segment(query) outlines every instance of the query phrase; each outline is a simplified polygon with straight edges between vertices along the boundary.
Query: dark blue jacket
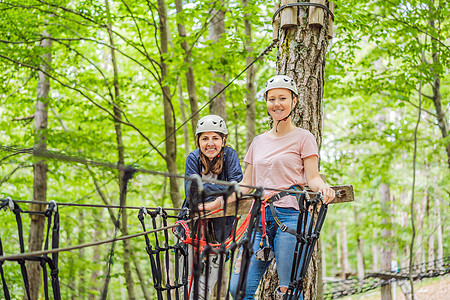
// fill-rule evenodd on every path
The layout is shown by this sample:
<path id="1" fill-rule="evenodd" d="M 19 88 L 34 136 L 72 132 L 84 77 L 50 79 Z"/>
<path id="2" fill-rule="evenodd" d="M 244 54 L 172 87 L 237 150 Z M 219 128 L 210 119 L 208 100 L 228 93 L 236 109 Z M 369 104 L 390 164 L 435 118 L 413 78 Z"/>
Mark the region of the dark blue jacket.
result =
<path id="1" fill-rule="evenodd" d="M 240 182 L 243 178 L 242 170 L 241 169 L 239 159 L 235 150 L 225 145 L 223 156 L 224 154 L 224 157 L 222 173 L 219 174 L 217 179 L 224 181 L 235 181 Z M 200 156 L 200 151 L 198 148 L 189 154 L 186 160 L 185 175 L 187 177 L 194 174 L 201 175 L 202 167 Z M 222 234 L 222 229 L 225 228 L 225 239 L 229 236 L 235 217 L 224 217 L 222 218 L 217 218 L 211 219 L 212 221 L 217 241 L 221 242 L 220 238 Z M 227 189 L 228 186 L 204 182 L 203 185 L 205 191 L 218 191 Z M 190 199 L 190 181 L 185 179 L 185 200 L 182 207 L 188 207 L 187 199 Z M 207 197 L 204 202 L 214 201 L 215 197 Z"/>

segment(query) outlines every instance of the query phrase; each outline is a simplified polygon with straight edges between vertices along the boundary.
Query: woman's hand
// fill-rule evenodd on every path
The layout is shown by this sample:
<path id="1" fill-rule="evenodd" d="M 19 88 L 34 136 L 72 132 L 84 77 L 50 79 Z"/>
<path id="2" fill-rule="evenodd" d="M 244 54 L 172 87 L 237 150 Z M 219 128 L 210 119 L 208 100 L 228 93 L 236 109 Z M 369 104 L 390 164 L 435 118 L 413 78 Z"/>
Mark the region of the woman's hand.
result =
<path id="1" fill-rule="evenodd" d="M 323 183 L 323 185 L 319 188 L 319 192 L 321 192 L 324 197 L 323 202 L 325 204 L 327 204 L 331 202 L 335 199 L 335 191 L 331 188 L 325 183 Z"/>
<path id="2" fill-rule="evenodd" d="M 201 211 L 213 211 L 223 207 L 224 201 L 222 196 L 218 196 L 214 201 L 208 202 L 204 204 L 200 204 L 197 208 Z"/>

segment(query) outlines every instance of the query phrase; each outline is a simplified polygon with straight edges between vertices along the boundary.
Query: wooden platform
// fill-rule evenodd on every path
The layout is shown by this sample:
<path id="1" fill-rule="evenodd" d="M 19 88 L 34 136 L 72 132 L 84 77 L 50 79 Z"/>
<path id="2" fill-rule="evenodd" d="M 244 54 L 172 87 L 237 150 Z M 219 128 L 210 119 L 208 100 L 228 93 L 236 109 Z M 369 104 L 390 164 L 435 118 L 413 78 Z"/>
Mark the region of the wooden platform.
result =
<path id="1" fill-rule="evenodd" d="M 338 196 L 329 204 L 335 204 L 339 203 L 352 202 L 354 201 L 354 193 L 352 185 L 340 185 L 330 187 L 335 190 Z M 249 213 L 251 207 L 254 200 L 253 197 L 247 197 L 240 200 L 238 207 L 238 215 L 244 215 Z M 208 216 L 207 218 L 219 217 L 226 216 L 233 216 L 235 213 L 235 207 L 234 203 L 232 203 L 227 205 L 227 212 L 225 215 L 222 211 L 214 214 L 214 216 Z M 310 196 L 313 197 L 313 195 Z"/>

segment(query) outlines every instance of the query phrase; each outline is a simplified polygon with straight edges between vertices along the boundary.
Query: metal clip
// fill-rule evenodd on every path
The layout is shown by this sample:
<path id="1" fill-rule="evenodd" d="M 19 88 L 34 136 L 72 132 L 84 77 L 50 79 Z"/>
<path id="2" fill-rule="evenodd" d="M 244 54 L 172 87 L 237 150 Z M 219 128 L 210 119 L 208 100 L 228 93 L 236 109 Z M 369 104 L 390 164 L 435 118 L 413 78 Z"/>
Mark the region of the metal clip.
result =
<path id="1" fill-rule="evenodd" d="M 14 207 L 14 203 L 11 197 L 9 196 L 8 196 L 4 199 L 8 201 L 8 206 L 11 211 L 13 211 L 15 206 Z M 6 212 L 6 205 L 4 208 Z"/>
<path id="2" fill-rule="evenodd" d="M 47 209 L 54 213 L 56 213 L 58 210 L 57 204 L 54 200 L 50 200 L 52 201 L 49 201 L 49 203 L 47 207 Z"/>
<path id="3" fill-rule="evenodd" d="M 238 183 L 239 182 L 232 180 L 234 181 L 229 182 L 233 184 L 235 194 L 237 199 L 241 198 L 242 194 L 240 187 Z"/>

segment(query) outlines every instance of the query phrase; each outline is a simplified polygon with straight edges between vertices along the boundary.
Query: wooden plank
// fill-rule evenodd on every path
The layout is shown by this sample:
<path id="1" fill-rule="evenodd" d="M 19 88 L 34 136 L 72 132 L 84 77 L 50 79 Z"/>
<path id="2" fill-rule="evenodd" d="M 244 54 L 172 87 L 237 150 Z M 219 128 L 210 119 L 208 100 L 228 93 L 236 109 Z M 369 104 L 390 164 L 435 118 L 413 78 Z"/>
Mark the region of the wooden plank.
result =
<path id="1" fill-rule="evenodd" d="M 321 27 L 324 25 L 324 9 L 322 8 L 311 6 L 309 9 L 309 17 L 308 22 L 310 26 L 314 26 Z M 325 5 L 325 0 L 311 0 L 310 3 L 313 3 Z"/>
<path id="2" fill-rule="evenodd" d="M 354 201 L 354 193 L 352 185 L 340 185 L 330 187 L 335 190 L 339 195 L 329 204 L 334 204 L 350 202 Z M 238 215 L 243 215 L 248 214 L 251 208 L 252 204 L 254 200 L 253 197 L 245 197 L 239 201 L 238 210 Z M 223 211 L 219 212 L 207 217 L 208 218 L 228 216 L 234 216 L 236 207 L 234 202 L 227 205 L 227 212 L 225 216 Z"/>
<path id="3" fill-rule="evenodd" d="M 280 18 L 280 14 L 278 14 L 272 24 L 273 28 L 273 41 L 276 42 L 279 40 L 279 32 Z M 274 10 L 274 14 L 279 8 L 279 4 L 275 4 Z"/>
<path id="4" fill-rule="evenodd" d="M 331 15 L 328 14 L 328 30 L 327 35 L 328 39 L 331 39 L 333 36 L 333 20 L 331 16 Z M 332 13 L 334 13 L 334 10 L 335 6 L 334 2 L 329 2 L 328 6 Z"/>
<path id="5" fill-rule="evenodd" d="M 293 6 L 295 7 L 287 7 L 282 10 L 280 14 L 281 15 L 280 19 L 280 23 L 281 29 L 284 29 L 292 27 L 297 26 L 297 7 Z M 296 0 L 282 0 L 280 4 L 284 5 L 297 2 Z"/>

